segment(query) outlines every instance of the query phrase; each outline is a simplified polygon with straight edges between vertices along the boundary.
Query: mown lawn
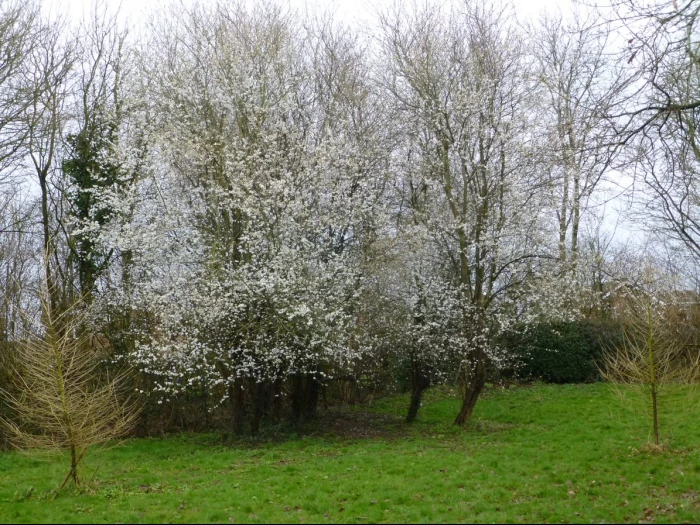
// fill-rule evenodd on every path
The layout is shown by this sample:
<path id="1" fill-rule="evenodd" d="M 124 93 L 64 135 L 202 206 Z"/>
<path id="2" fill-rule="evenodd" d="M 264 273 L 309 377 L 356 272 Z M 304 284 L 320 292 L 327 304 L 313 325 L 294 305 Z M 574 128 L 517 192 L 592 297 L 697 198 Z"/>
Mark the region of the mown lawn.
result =
<path id="1" fill-rule="evenodd" d="M 671 435 L 667 452 L 651 453 L 642 450 L 648 436 L 647 422 L 620 408 L 605 384 L 575 386 L 542 386 L 490 391 L 478 405 L 474 424 L 466 431 L 450 426 L 459 402 L 435 391 L 429 394 L 416 427 L 408 430 L 400 421 L 407 399 L 393 398 L 375 403 L 367 428 L 335 435 L 331 433 L 274 441 L 225 445 L 214 435 L 132 440 L 117 448 L 95 454 L 89 460 L 85 474 L 93 479 L 88 490 L 64 492 L 53 500 L 50 493 L 65 475 L 65 464 L 12 453 L 0 453 L 0 522 L 226 522 L 339 522 L 358 523 L 381 522 L 700 522 L 700 411 L 685 409 L 661 420 Z"/>

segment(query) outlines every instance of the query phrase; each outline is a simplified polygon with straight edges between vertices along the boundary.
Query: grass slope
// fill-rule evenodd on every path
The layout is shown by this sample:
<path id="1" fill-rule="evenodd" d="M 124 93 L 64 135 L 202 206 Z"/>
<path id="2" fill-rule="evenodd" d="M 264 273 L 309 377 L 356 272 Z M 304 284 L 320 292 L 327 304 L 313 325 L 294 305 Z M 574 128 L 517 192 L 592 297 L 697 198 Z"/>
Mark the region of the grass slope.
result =
<path id="1" fill-rule="evenodd" d="M 51 500 L 50 492 L 65 475 L 66 464 L 13 453 L 0 454 L 0 522 L 225 522 L 338 522 L 357 523 L 380 522 L 700 522 L 700 436 L 697 413 L 675 413 L 665 421 L 673 436 L 669 451 L 658 454 L 639 453 L 647 438 L 647 424 L 620 409 L 605 384 L 579 386 L 541 386 L 490 392 L 478 405 L 473 426 L 466 432 L 451 426 L 459 401 L 431 393 L 414 428 L 408 430 L 398 421 L 408 402 L 404 397 L 382 400 L 372 409 L 387 422 L 380 437 L 350 439 L 326 435 L 255 444 L 239 443 L 232 447 L 222 446 L 217 436 L 181 436 L 164 439 L 131 440 L 123 446 L 94 455 L 88 462 L 88 474 L 96 470 L 90 490 L 66 492 Z"/>

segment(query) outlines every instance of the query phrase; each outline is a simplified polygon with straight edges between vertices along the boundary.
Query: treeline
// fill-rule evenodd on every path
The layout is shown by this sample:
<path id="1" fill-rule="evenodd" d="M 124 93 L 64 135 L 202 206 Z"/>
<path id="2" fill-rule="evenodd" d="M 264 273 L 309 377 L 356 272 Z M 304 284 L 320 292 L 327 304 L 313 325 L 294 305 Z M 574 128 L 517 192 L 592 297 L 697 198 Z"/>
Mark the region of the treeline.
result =
<path id="1" fill-rule="evenodd" d="M 403 388 L 413 393 L 407 419 L 415 419 L 424 389 L 434 383 L 458 384 L 463 403 L 455 423 L 467 424 L 488 379 L 529 376 L 555 381 L 596 380 L 596 359 L 624 325 L 625 297 L 647 293 L 663 301 L 663 314 L 693 334 L 698 244 L 696 171 L 700 160 L 695 124 L 700 116 L 697 5 L 662 2 L 646 9 L 622 0 L 603 13 L 583 8 L 571 15 L 549 14 L 526 24 L 506 5 L 466 1 L 442 6 L 411 6 L 380 13 L 373 28 L 358 30 L 330 16 L 305 17 L 269 2 L 252 7 L 227 2 L 174 7 L 137 38 L 101 10 L 79 26 L 44 19 L 38 5 L 6 1 L 0 8 L 0 282 L 0 379 L 13 386 L 11 375 L 26 372 L 21 343 L 46 333 L 47 321 L 80 311 L 76 339 L 98 342 L 105 362 L 94 373 L 129 367 L 130 390 L 146 404 L 142 429 L 202 428 L 217 420 L 237 431 L 257 431 L 265 420 L 307 420 L 322 402 L 351 402 Z M 621 181 L 631 180 L 629 214 L 645 232 L 644 241 L 617 238 L 604 214 L 610 200 L 620 203 Z"/>

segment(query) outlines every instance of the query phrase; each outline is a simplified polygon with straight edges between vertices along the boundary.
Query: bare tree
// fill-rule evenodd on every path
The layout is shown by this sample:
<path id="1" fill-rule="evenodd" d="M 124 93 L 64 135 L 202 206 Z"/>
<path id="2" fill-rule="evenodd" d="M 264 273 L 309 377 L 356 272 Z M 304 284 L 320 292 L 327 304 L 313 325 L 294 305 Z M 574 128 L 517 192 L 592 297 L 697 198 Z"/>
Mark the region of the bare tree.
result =
<path id="1" fill-rule="evenodd" d="M 21 159 L 27 138 L 27 128 L 22 117 L 32 99 L 31 93 L 32 87 L 23 82 L 23 75 L 37 44 L 38 24 L 38 4 L 10 1 L 0 4 L 0 180 L 0 184 L 7 182 L 9 177 L 16 172 L 21 165 Z M 0 228 L 8 226 L 0 224 Z"/>
<path id="2" fill-rule="evenodd" d="M 60 158 L 61 138 L 67 118 L 64 112 L 69 87 L 68 83 L 73 65 L 73 42 L 63 39 L 62 26 L 58 23 L 44 23 L 36 35 L 36 41 L 24 72 L 24 82 L 29 92 L 30 99 L 23 115 L 23 123 L 27 131 L 26 153 L 30 162 L 40 190 L 40 212 L 44 252 L 43 271 L 48 288 L 50 310 L 55 314 L 62 300 L 61 282 L 65 283 L 67 279 L 58 279 L 63 266 L 60 261 L 55 240 L 57 202 L 61 198 L 52 194 L 53 182 L 52 178 Z"/>
<path id="3" fill-rule="evenodd" d="M 679 386 L 685 390 L 686 397 L 700 378 L 700 355 L 695 348 L 687 347 L 677 324 L 673 323 L 670 316 L 669 297 L 663 298 L 646 290 L 634 290 L 629 293 L 623 319 L 625 329 L 622 343 L 606 352 L 601 368 L 601 373 L 605 379 L 615 384 L 624 385 L 628 388 L 636 388 L 648 401 L 655 446 L 660 446 L 660 427 L 661 401 L 668 391 Z M 623 395 L 628 392 L 620 391 Z"/>
<path id="4" fill-rule="evenodd" d="M 627 64 L 626 81 L 628 88 L 621 96 L 616 113 L 618 139 L 621 144 L 631 143 L 635 138 L 649 130 L 676 123 L 684 129 L 686 138 L 697 145 L 694 124 L 696 110 L 700 109 L 700 87 L 697 81 L 698 68 L 700 64 L 700 37 L 698 31 L 700 7 L 694 0 L 665 0 L 648 4 L 634 0 L 616 0 L 612 5 L 610 18 L 614 28 L 626 39 L 627 45 L 622 57 Z"/>
<path id="5" fill-rule="evenodd" d="M 33 201 L 12 195 L 0 202 L 0 211 L 4 220 L 12 225 L 0 233 L 0 302 L 0 342 L 14 341 L 23 330 L 20 310 L 28 308 L 29 296 L 36 287 L 36 264 L 39 259 L 36 242 L 36 232 L 31 223 L 36 211 L 36 207 Z"/>
<path id="6" fill-rule="evenodd" d="M 611 151 L 608 145 L 611 128 L 608 115 L 615 96 L 619 92 L 618 76 L 608 49 L 611 37 L 609 26 L 595 16 L 585 17 L 578 12 L 568 21 L 560 14 L 542 16 L 538 24 L 529 31 L 536 61 L 536 72 L 540 86 L 542 109 L 541 116 L 544 164 L 550 171 L 555 192 L 560 258 L 575 268 L 578 260 L 581 222 L 592 197 L 612 159 Z"/>
<path id="7" fill-rule="evenodd" d="M 700 196 L 697 185 L 700 162 L 700 144 L 697 133 L 700 116 L 700 37 L 698 31 L 699 4 L 693 1 L 662 1 L 647 5 L 635 0 L 620 0 L 613 3 L 612 22 L 628 43 L 621 56 L 624 65 L 626 88 L 620 92 L 616 106 L 609 112 L 615 127 L 613 146 L 622 152 L 621 161 L 615 166 L 630 173 L 640 182 L 640 191 L 634 195 L 638 205 L 633 211 L 636 220 L 643 224 L 665 244 L 670 240 L 683 247 L 698 261 L 700 257 L 700 223 L 698 219 Z"/>
<path id="8" fill-rule="evenodd" d="M 101 346 L 101 338 L 85 330 L 84 325 L 86 313 L 78 303 L 68 307 L 58 315 L 51 308 L 46 290 L 43 299 L 43 311 L 40 318 L 26 319 L 33 329 L 20 340 L 15 362 L 17 380 L 14 394 L 4 392 L 4 396 L 18 422 L 0 418 L 14 446 L 22 450 L 36 449 L 70 450 L 70 470 L 58 489 L 63 488 L 71 480 L 78 486 L 80 482 L 79 467 L 90 447 L 104 444 L 129 432 L 135 423 L 139 413 L 139 406 L 126 396 L 126 374 L 122 372 L 110 377 L 103 372 L 103 361 L 107 356 L 106 348 Z"/>

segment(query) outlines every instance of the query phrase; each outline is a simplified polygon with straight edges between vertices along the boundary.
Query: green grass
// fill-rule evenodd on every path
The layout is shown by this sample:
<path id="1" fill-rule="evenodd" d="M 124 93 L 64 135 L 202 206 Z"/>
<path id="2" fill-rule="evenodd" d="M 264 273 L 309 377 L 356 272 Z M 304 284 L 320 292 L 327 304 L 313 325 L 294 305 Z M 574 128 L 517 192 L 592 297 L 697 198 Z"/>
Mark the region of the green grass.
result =
<path id="1" fill-rule="evenodd" d="M 51 491 L 65 475 L 66 463 L 11 453 L 0 454 L 0 522 L 293 522 L 550 522 L 698 522 L 700 518 L 700 412 L 675 412 L 661 421 L 672 434 L 668 450 L 657 454 L 642 451 L 649 435 L 646 422 L 621 409 L 604 384 L 576 386 L 539 386 L 490 392 L 479 403 L 472 426 L 465 431 L 450 425 L 460 403 L 437 390 L 429 393 L 415 428 L 407 429 L 397 421 L 406 408 L 406 397 L 381 400 L 372 409 L 385 427 L 378 437 L 349 439 L 326 435 L 255 444 L 243 442 L 227 447 L 214 435 L 131 440 L 122 446 L 95 454 L 88 460 L 86 475 L 94 477 L 89 490 L 67 491 L 52 500 Z"/>

